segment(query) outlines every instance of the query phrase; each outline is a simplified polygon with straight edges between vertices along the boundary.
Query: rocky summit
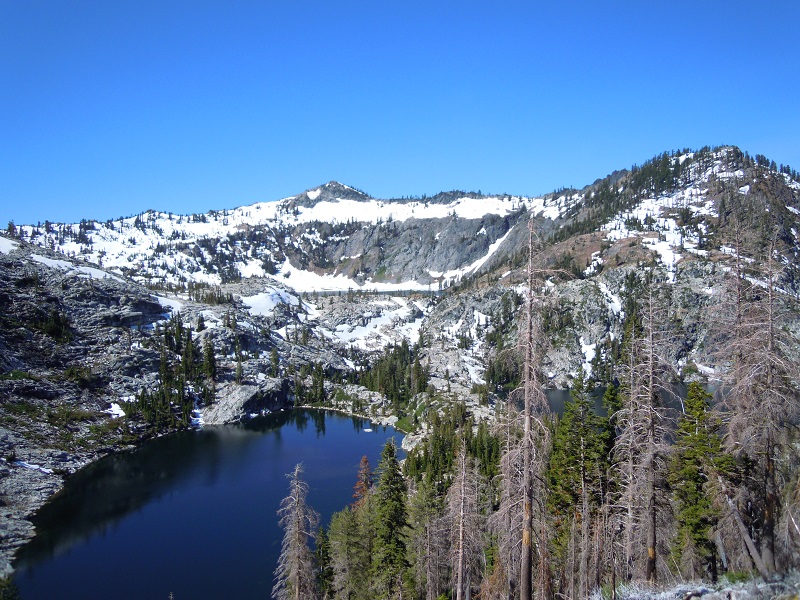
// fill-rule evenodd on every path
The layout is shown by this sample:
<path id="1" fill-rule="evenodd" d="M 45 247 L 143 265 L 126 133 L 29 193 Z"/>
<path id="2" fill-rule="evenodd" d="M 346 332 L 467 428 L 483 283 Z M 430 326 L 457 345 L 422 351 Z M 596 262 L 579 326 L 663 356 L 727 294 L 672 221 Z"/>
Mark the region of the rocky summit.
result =
<path id="1" fill-rule="evenodd" d="M 562 189 L 536 198 L 451 191 L 422 198 L 379 199 L 334 181 L 282 200 L 188 215 L 152 211 L 103 222 L 11 224 L 0 242 L 0 572 L 8 573 L 15 550 L 34 534 L 30 517 L 76 469 L 106 453 L 122 451 L 150 437 L 185 427 L 229 423 L 298 404 L 313 404 L 383 420 L 407 431 L 410 445 L 428 430 L 427 414 L 459 401 L 479 420 L 493 419 L 495 402 L 519 383 L 518 332 L 526 298 L 529 236 L 533 239 L 535 265 L 544 275 L 542 325 L 549 344 L 541 369 L 549 387 L 566 389 L 580 373 L 600 383 L 606 381 L 631 317 L 634 290 L 645 276 L 660 283 L 668 302 L 663 324 L 670 342 L 665 351 L 676 382 L 715 380 L 728 366 L 707 319 L 730 271 L 744 263 L 753 282 L 765 281 L 755 252 L 769 246 L 777 264 L 773 279 L 788 315 L 784 328 L 797 339 L 800 325 L 796 312 L 800 242 L 800 183 L 796 172 L 729 147 L 667 153 L 598 180 L 582 189 Z"/>

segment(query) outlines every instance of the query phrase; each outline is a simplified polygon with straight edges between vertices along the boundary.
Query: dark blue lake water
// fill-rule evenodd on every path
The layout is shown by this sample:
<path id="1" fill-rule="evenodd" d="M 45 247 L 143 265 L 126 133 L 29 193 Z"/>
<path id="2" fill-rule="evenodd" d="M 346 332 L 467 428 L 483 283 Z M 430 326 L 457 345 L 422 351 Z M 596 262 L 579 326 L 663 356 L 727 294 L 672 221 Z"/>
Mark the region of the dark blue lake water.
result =
<path id="1" fill-rule="evenodd" d="M 244 426 L 234 425 L 184 432 L 151 441 L 135 451 L 105 458 L 72 476 L 62 492 L 41 509 L 36 518 L 37 536 L 17 555 L 15 579 L 23 600 L 48 599 L 158 599 L 193 600 L 230 598 L 245 599 L 270 597 L 282 533 L 277 524 L 277 509 L 289 490 L 286 475 L 301 461 L 310 487 L 309 502 L 321 515 L 321 522 L 327 525 L 331 514 L 351 502 L 360 458 L 366 454 L 375 469 L 384 443 L 393 436 L 398 446 L 403 434 L 359 419 L 317 411 L 292 411 L 254 420 Z"/>

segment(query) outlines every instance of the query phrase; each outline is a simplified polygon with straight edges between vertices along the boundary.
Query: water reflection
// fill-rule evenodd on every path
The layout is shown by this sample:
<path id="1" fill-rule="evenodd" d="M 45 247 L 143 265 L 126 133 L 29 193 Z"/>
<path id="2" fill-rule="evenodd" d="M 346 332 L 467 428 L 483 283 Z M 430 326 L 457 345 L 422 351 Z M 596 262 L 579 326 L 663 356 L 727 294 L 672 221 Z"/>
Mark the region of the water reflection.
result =
<path id="1" fill-rule="evenodd" d="M 38 598 L 121 598 L 164 597 L 175 591 L 175 598 L 268 597 L 281 536 L 275 511 L 287 490 L 286 476 L 297 462 L 303 462 L 311 489 L 309 500 L 325 520 L 350 501 L 360 459 L 365 453 L 375 467 L 383 444 L 395 431 L 375 426 L 373 433 L 364 433 L 370 422 L 317 411 L 286 411 L 251 420 L 245 425 L 215 427 L 175 434 L 151 441 L 131 452 L 106 457 L 72 476 L 63 491 L 46 504 L 35 517 L 37 536 L 18 553 L 16 578 L 23 600 Z"/>

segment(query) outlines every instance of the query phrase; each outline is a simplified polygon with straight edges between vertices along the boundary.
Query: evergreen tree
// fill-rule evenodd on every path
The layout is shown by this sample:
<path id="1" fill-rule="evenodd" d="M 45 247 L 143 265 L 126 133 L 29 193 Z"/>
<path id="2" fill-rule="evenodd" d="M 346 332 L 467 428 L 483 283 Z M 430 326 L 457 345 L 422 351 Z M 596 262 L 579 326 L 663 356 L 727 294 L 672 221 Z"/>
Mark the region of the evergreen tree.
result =
<path id="1" fill-rule="evenodd" d="M 406 499 L 406 485 L 400 468 L 394 439 L 390 439 L 384 447 L 378 469 L 380 474 L 375 501 L 375 538 L 372 559 L 372 572 L 375 591 L 382 596 L 389 598 L 402 596 L 403 577 L 408 565 L 406 557 L 407 516 Z"/>
<path id="2" fill-rule="evenodd" d="M 206 377 L 213 382 L 216 380 L 217 370 L 214 349 L 212 342 L 207 338 L 204 343 L 203 354 L 203 371 Z"/>
<path id="3" fill-rule="evenodd" d="M 280 362 L 278 353 L 276 348 L 272 348 L 270 355 L 271 373 L 271 377 L 277 377 L 279 373 L 279 368 Z"/>
<path id="4" fill-rule="evenodd" d="M 710 394 L 694 381 L 689 386 L 683 414 L 679 421 L 669 478 L 673 491 L 676 507 L 677 535 L 674 546 L 674 553 L 677 564 L 681 566 L 684 576 L 692 578 L 708 576 L 715 581 L 717 576 L 716 545 L 712 538 L 712 532 L 720 517 L 719 509 L 712 503 L 712 499 L 719 494 L 710 491 L 717 486 L 716 474 L 729 473 L 732 468 L 732 459 L 722 451 L 722 439 L 719 434 L 720 424 L 709 413 Z"/>
<path id="5" fill-rule="evenodd" d="M 316 566 L 316 585 L 322 600 L 325 600 L 334 597 L 334 575 L 331 563 L 330 548 L 330 544 L 327 533 L 324 528 L 320 527 L 317 533 L 316 542 L 316 546 L 314 554 Z"/>
<path id="6" fill-rule="evenodd" d="M 364 505 L 372 487 L 372 473 L 368 458 L 365 454 L 361 459 L 353 495 L 354 500 L 353 504 L 354 508 L 358 508 Z"/>
<path id="7" fill-rule="evenodd" d="M 564 414 L 555 431 L 548 473 L 551 492 L 550 509 L 556 520 L 555 545 L 564 574 L 561 580 L 569 589 L 560 591 L 574 598 L 587 598 L 589 593 L 590 569 L 589 559 L 592 551 L 590 532 L 591 523 L 603 498 L 603 477 L 606 471 L 607 442 L 605 438 L 603 420 L 594 412 L 585 377 L 582 370 L 573 383 L 569 400 L 565 405 Z M 579 564 L 569 564 L 568 553 L 577 558 Z"/>
<path id="8" fill-rule="evenodd" d="M 370 494 L 359 507 L 349 506 L 332 516 L 328 533 L 331 567 L 333 574 L 333 586 L 335 597 L 351 600 L 367 600 L 371 597 L 368 578 L 372 566 L 371 557 L 374 534 L 373 504 Z"/>
<path id="9" fill-rule="evenodd" d="M 19 600 L 20 597 L 18 588 L 14 582 L 10 577 L 0 578 L 0 600 Z"/>

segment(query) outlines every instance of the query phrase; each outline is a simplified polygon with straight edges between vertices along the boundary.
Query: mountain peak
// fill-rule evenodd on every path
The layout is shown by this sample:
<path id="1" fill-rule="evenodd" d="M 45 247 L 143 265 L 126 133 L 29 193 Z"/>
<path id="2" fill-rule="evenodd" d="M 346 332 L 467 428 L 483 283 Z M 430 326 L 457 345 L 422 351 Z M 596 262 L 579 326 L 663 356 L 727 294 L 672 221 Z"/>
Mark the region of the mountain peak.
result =
<path id="1" fill-rule="evenodd" d="M 303 206 L 312 207 L 320 202 L 327 201 L 333 201 L 341 199 L 347 200 L 364 201 L 372 199 L 369 195 L 362 191 L 336 181 L 330 181 L 320 186 L 307 190 L 296 198 L 297 204 Z"/>

